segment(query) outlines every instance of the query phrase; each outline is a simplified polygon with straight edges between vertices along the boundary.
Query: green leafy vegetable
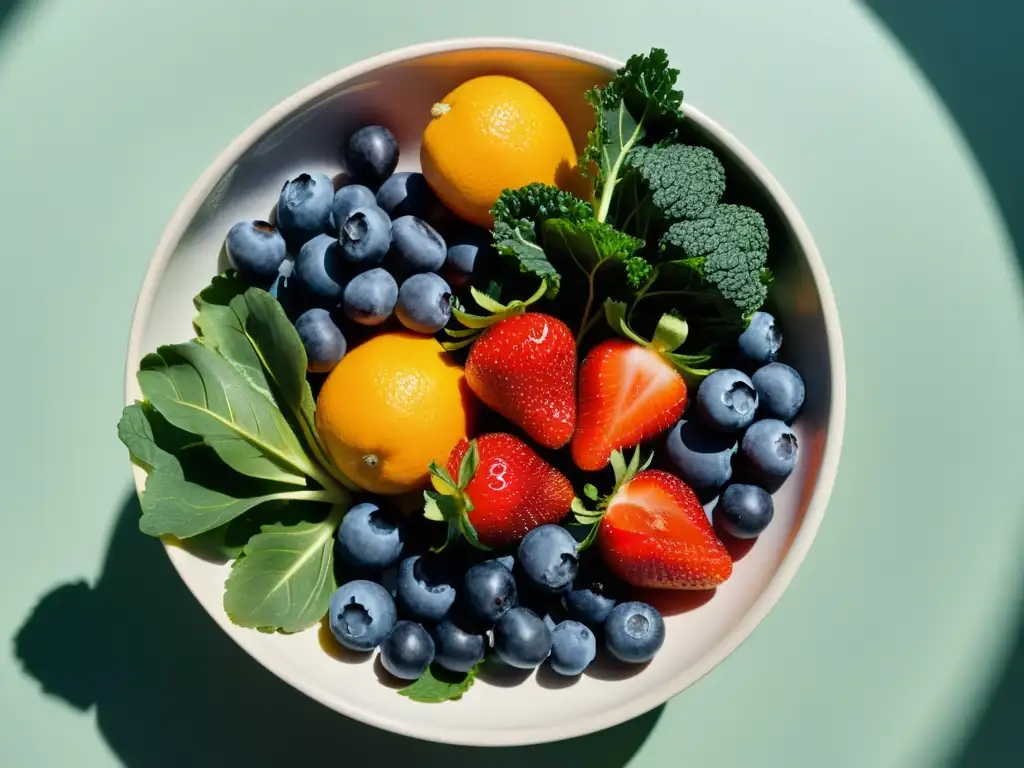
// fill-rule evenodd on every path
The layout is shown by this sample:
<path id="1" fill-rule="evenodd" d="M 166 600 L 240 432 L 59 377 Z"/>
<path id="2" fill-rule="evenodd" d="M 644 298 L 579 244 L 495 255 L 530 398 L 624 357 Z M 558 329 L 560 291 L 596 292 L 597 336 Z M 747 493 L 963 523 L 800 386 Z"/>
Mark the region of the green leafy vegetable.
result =
<path id="1" fill-rule="evenodd" d="M 616 188 L 623 174 L 628 153 L 643 140 L 650 144 L 668 143 L 675 137 L 682 122 L 682 107 L 683 93 L 675 88 L 679 71 L 670 67 L 667 54 L 663 49 L 653 48 L 648 55 L 638 54 L 631 56 L 608 84 L 588 91 L 584 96 L 595 110 L 595 128 L 588 136 L 588 144 L 581 159 L 585 168 L 591 167 L 598 204 L 596 218 L 602 222 L 607 221 Z"/>
<path id="2" fill-rule="evenodd" d="M 334 498 L 325 491 L 284 489 L 269 493 L 261 493 L 249 496 L 236 496 L 187 480 L 180 459 L 157 444 L 150 420 L 146 417 L 143 405 L 136 403 L 125 408 L 118 429 L 119 436 L 135 459 L 148 473 L 147 482 L 140 499 L 143 515 L 140 521 L 141 532 L 155 536 L 172 535 L 178 538 L 189 538 L 218 528 L 257 506 L 274 500 L 326 500 Z M 190 444 L 182 443 L 175 449 L 179 452 L 204 445 L 201 440 Z"/>
<path id="3" fill-rule="evenodd" d="M 400 695 L 422 703 L 440 703 L 460 699 L 473 685 L 476 679 L 480 668 L 484 662 L 480 661 L 465 674 L 454 673 L 435 665 L 428 667 L 427 671 L 412 684 L 398 691 Z"/>
<path id="4" fill-rule="evenodd" d="M 143 358 L 138 376 L 139 384 L 146 399 L 172 424 L 203 439 L 232 469 L 252 477 L 304 486 L 307 476 L 317 478 L 324 474 L 307 456 L 289 424 L 274 402 L 262 392 L 252 387 L 233 365 L 209 348 L 195 341 L 182 344 L 165 346 Z"/>
<path id="5" fill-rule="evenodd" d="M 314 626 L 327 612 L 332 594 L 337 587 L 333 569 L 333 551 L 334 533 L 346 507 L 337 505 L 326 518 L 319 522 L 299 522 L 292 525 L 268 525 L 250 539 L 244 550 L 244 556 L 235 562 L 226 583 L 224 598 L 225 611 L 234 623 L 245 627 L 279 629 L 285 632 L 296 632 Z"/>
<path id="6" fill-rule="evenodd" d="M 536 183 L 514 190 L 506 190 L 502 192 L 491 211 L 494 220 L 493 237 L 494 246 L 498 253 L 515 261 L 522 273 L 531 274 L 547 282 L 547 298 L 555 298 L 561 286 L 560 274 L 548 259 L 543 247 L 538 240 L 538 229 L 547 220 L 553 218 L 563 218 L 573 221 L 581 221 L 593 216 L 593 211 L 589 204 L 553 186 Z"/>

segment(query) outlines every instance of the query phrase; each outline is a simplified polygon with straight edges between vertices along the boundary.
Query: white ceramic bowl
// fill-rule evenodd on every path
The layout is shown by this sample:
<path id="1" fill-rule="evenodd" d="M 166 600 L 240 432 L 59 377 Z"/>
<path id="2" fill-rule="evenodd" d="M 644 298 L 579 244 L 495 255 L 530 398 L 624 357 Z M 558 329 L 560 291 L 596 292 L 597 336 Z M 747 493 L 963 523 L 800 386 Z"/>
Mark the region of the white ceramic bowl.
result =
<path id="1" fill-rule="evenodd" d="M 778 277 L 770 292 L 785 335 L 784 357 L 802 372 L 807 384 L 807 403 L 795 426 L 801 445 L 799 467 L 776 497 L 774 522 L 711 600 L 698 606 L 684 593 L 677 613 L 668 617 L 666 645 L 652 663 L 632 674 L 602 667 L 565 687 L 540 672 L 511 686 L 508 680 L 482 680 L 460 701 L 431 706 L 411 702 L 377 680 L 372 663 L 345 663 L 322 650 L 316 629 L 295 635 L 269 635 L 231 625 L 221 606 L 227 566 L 201 559 L 182 547 L 167 546 L 167 552 L 183 581 L 223 630 L 262 665 L 296 688 L 340 713 L 388 730 L 419 738 L 469 745 L 518 745 L 568 738 L 612 726 L 658 706 L 712 670 L 748 636 L 771 609 L 794 576 L 818 530 L 835 477 L 843 431 L 845 398 L 844 362 L 837 311 L 821 259 L 804 222 L 785 192 L 747 148 L 688 103 L 684 108 L 690 125 L 717 150 L 727 169 L 729 190 L 753 201 L 769 223 L 772 240 L 769 260 Z M 581 97 L 587 87 L 606 80 L 619 63 L 600 55 L 559 45 L 523 40 L 486 38 L 445 41 L 407 48 L 368 59 L 323 78 L 279 104 L 254 123 L 221 154 L 194 185 L 171 220 L 149 264 L 133 318 L 127 358 L 126 402 L 141 396 L 134 376 L 142 356 L 159 345 L 191 338 L 192 298 L 218 270 L 218 256 L 227 229 L 238 219 L 266 217 L 272 209 L 284 180 L 308 170 L 341 171 L 335 152 L 343 136 L 354 127 L 372 121 L 389 125 L 401 142 L 403 170 L 417 167 L 419 139 L 434 101 L 470 76 L 499 72 L 521 77 L 542 91 L 565 118 L 575 136 L 583 140 L 593 115 Z M 145 476 L 135 469 L 136 484 L 141 491 Z"/>

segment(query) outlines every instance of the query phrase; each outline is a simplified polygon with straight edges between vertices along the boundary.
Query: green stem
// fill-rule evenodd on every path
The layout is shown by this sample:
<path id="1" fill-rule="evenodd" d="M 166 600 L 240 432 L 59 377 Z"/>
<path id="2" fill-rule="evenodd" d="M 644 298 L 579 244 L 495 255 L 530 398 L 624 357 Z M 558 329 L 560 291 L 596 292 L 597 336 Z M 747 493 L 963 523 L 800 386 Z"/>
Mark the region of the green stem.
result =
<path id="1" fill-rule="evenodd" d="M 592 323 L 591 314 L 595 292 L 595 278 L 598 271 L 602 265 L 608 261 L 608 259 L 604 259 L 597 264 L 587 275 L 588 285 L 588 296 L 585 305 L 581 321 L 581 327 L 577 339 L 577 343 L 581 339 L 585 331 L 588 330 Z"/>
<path id="2" fill-rule="evenodd" d="M 653 268 L 651 275 L 643 286 L 639 290 L 636 298 L 628 311 L 626 318 L 627 325 L 631 324 L 633 315 L 637 305 L 642 301 L 650 287 L 651 287 L 658 277 L 658 268 Z"/>
<path id="3" fill-rule="evenodd" d="M 311 490 L 288 492 L 284 492 L 279 494 L 275 494 L 274 498 L 281 500 L 310 501 L 327 503 L 344 507 L 350 503 L 350 497 L 347 491 L 339 488 L 337 491 L 331 490 Z"/>
<path id="4" fill-rule="evenodd" d="M 585 323 L 579 332 L 577 339 L 577 344 L 579 344 L 586 335 L 598 323 L 601 318 L 601 313 L 597 312 Z"/>
<path id="5" fill-rule="evenodd" d="M 610 171 L 605 174 L 605 180 L 596 217 L 599 222 L 604 223 L 607 219 L 614 193 L 625 158 L 639 137 L 646 113 L 646 108 L 645 113 L 637 123 L 636 127 L 628 140 L 623 144 L 617 157 Z M 622 118 L 623 109 L 620 105 L 620 122 Z M 621 129 L 619 135 L 621 136 Z"/>

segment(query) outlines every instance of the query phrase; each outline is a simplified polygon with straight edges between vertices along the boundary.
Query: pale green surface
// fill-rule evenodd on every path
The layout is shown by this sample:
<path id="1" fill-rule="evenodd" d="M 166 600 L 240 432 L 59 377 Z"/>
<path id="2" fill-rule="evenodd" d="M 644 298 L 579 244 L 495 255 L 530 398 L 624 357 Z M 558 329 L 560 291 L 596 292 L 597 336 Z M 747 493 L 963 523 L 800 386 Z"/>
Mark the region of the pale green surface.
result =
<path id="1" fill-rule="evenodd" d="M 859 5 L 833 0 L 630 1 L 594 14 L 595 2 L 442 0 L 362 3 L 328 0 L 288 3 L 257 0 L 45 0 L 0 32 L 0 208 L 6 215 L 2 244 L 8 287 L 0 307 L 6 354 L 0 388 L 6 406 L 2 471 L 6 541 L 0 561 L 0 635 L 13 637 L 41 597 L 67 581 L 100 579 L 114 520 L 129 494 L 129 464 L 113 430 L 121 407 L 124 351 L 135 292 L 163 226 L 195 177 L 251 120 L 302 85 L 366 55 L 417 41 L 474 34 L 535 35 L 622 57 L 658 43 L 682 69 L 687 98 L 740 137 L 780 179 L 810 223 L 833 281 L 846 339 L 849 397 L 847 438 L 836 489 L 817 543 L 787 595 L 754 636 L 715 672 L 669 705 L 631 764 L 638 766 L 929 766 L 956 755 L 1002 662 L 1018 610 L 1024 485 L 1020 468 L 1024 355 L 1021 291 L 1010 245 L 986 188 L 953 124 L 910 63 Z M 279 697 L 292 711 L 308 712 L 309 729 L 291 753 L 261 730 L 282 718 L 273 701 L 249 706 L 264 721 L 233 729 L 200 705 L 190 725 L 187 701 L 164 723 L 156 696 L 171 689 L 174 668 L 193 665 L 206 654 L 189 634 L 196 626 L 215 642 L 211 621 L 164 627 L 157 687 L 143 671 L 82 654 L 83 638 L 106 632 L 129 648 L 135 638 L 158 637 L 159 609 L 147 609 L 140 627 L 134 602 L 56 622 L 50 687 L 75 688 L 74 674 L 96 668 L 100 705 L 82 712 L 49 695 L 7 655 L 0 669 L 0 766 L 166 765 L 188 753 L 195 733 L 228 735 L 195 743 L 194 764 L 262 764 L 270 741 L 300 764 L 372 760 L 356 737 L 343 750 L 337 722 L 293 696 Z M 280 692 L 239 650 L 216 644 L 241 677 L 208 677 L 238 691 L 215 699 L 245 698 L 247 682 Z M 470 762 L 469 753 L 371 738 L 437 764 Z M 582 740 L 568 755 L 592 766 L 613 765 L 600 740 Z M 559 749 L 492 758 L 492 763 L 545 765 Z M 132 574 L 110 572 L 105 592 L 120 596 Z M 212 695 L 195 684 L 197 700 Z"/>

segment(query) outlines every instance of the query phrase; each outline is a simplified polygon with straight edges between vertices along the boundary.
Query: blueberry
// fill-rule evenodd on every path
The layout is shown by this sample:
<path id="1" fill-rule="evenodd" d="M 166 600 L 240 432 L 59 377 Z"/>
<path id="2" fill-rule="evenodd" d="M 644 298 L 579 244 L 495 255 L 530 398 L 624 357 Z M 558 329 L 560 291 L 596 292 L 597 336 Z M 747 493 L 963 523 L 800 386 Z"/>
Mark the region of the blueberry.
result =
<path id="1" fill-rule="evenodd" d="M 443 668 L 454 672 L 465 673 L 484 657 L 486 648 L 486 639 L 484 635 L 470 633 L 448 619 L 436 625 L 432 633 L 435 644 L 436 652 L 435 660 Z"/>
<path id="2" fill-rule="evenodd" d="M 353 209 L 344 221 L 338 223 L 340 249 L 344 262 L 365 269 L 379 265 L 389 251 L 391 240 L 391 221 L 381 209 L 374 205 Z"/>
<path id="3" fill-rule="evenodd" d="M 557 624 L 553 616 L 550 612 L 546 612 L 542 618 L 545 625 L 553 632 L 556 628 Z"/>
<path id="4" fill-rule="evenodd" d="M 345 278 L 337 241 L 329 235 L 321 234 L 311 239 L 302 246 L 296 259 L 293 278 L 304 299 L 318 305 L 333 306 L 341 299 Z"/>
<path id="5" fill-rule="evenodd" d="M 356 181 L 376 188 L 391 175 L 397 166 L 399 158 L 399 145 L 391 131 L 381 125 L 369 125 L 356 130 L 348 139 L 343 148 L 343 158 L 348 172 Z"/>
<path id="6" fill-rule="evenodd" d="M 601 627 L 616 604 L 616 600 L 608 594 L 604 584 L 598 581 L 592 581 L 588 583 L 574 583 L 563 598 L 563 605 L 571 617 L 592 627 Z"/>
<path id="7" fill-rule="evenodd" d="M 666 447 L 669 458 L 678 475 L 695 490 L 715 489 L 722 486 L 729 481 L 732 475 L 732 459 L 739 448 L 735 436 L 711 430 L 698 422 L 682 420 L 669 433 L 666 440 Z"/>
<path id="8" fill-rule="evenodd" d="M 327 310 L 320 308 L 313 308 L 304 312 L 295 322 L 296 329 L 305 349 L 307 360 L 307 371 L 315 373 L 326 373 L 332 370 L 345 354 L 347 347 L 345 338 Z"/>
<path id="9" fill-rule="evenodd" d="M 741 454 L 759 478 L 771 481 L 783 481 L 793 470 L 797 460 L 799 446 L 795 433 L 785 422 L 774 419 L 765 419 L 754 423 L 746 432 L 741 442 Z"/>
<path id="10" fill-rule="evenodd" d="M 741 431 L 751 424 L 754 419 L 758 404 L 757 393 L 750 379 L 743 373 L 735 369 L 720 369 L 709 376 L 700 384 L 697 394 L 697 410 L 705 424 L 721 431 L 732 433 Z"/>
<path id="11" fill-rule="evenodd" d="M 552 632 L 540 617 L 528 608 L 515 607 L 503 615 L 494 627 L 494 649 L 500 659 L 510 666 L 526 669 L 534 668 L 543 662 L 550 653 L 552 645 Z"/>
<path id="12" fill-rule="evenodd" d="M 357 184 L 352 184 L 340 188 L 334 195 L 332 206 L 332 219 L 336 229 L 339 222 L 343 222 L 347 219 L 351 212 L 358 208 L 376 205 L 376 199 L 373 193 L 368 187 Z"/>
<path id="13" fill-rule="evenodd" d="M 431 273 L 415 274 L 405 280 L 399 289 L 395 309 L 397 317 L 404 326 L 414 332 L 431 335 L 444 328 L 450 318 L 452 306 L 452 294 L 450 286 L 438 275 Z"/>
<path id="14" fill-rule="evenodd" d="M 590 629 L 580 622 L 570 620 L 559 623 L 552 632 L 552 643 L 550 657 L 552 669 L 558 674 L 566 676 L 575 676 L 580 674 L 593 662 L 596 655 L 596 637 Z"/>
<path id="15" fill-rule="evenodd" d="M 725 532 L 739 539 L 748 539 L 757 537 L 766 529 L 773 517 L 773 503 L 771 495 L 758 486 L 743 484 L 732 484 L 724 490 L 714 510 L 715 520 Z"/>
<path id="16" fill-rule="evenodd" d="M 462 592 L 467 606 L 475 617 L 493 624 L 515 605 L 517 597 L 516 583 L 512 573 L 500 563 L 493 561 L 485 561 L 469 568 L 464 576 Z"/>
<path id="17" fill-rule="evenodd" d="M 568 530 L 558 525 L 544 525 L 530 531 L 521 541 L 518 554 L 518 560 L 524 573 L 531 583 L 546 592 L 553 593 L 566 590 L 579 572 L 579 559 L 576 540 Z"/>
<path id="18" fill-rule="evenodd" d="M 427 183 L 422 173 L 416 172 L 399 172 L 394 174 L 383 183 L 377 191 L 376 202 L 393 220 L 410 215 L 429 220 L 435 220 L 442 206 L 436 195 Z"/>
<path id="19" fill-rule="evenodd" d="M 322 173 L 304 173 L 284 184 L 276 208 L 277 223 L 286 239 L 294 248 L 300 246 L 312 238 L 325 232 L 329 224 L 334 193 L 333 183 L 327 175 Z"/>
<path id="20" fill-rule="evenodd" d="M 415 622 L 404 620 L 397 622 L 392 630 L 380 645 L 380 660 L 385 669 L 394 676 L 401 679 L 414 680 L 420 677 L 434 659 L 435 651 L 434 640 L 423 626 Z"/>
<path id="21" fill-rule="evenodd" d="M 234 224 L 226 235 L 225 247 L 229 263 L 236 271 L 241 279 L 250 284 L 260 286 L 268 286 L 277 278 L 279 270 L 286 259 L 287 251 L 286 243 L 280 232 L 270 223 L 263 221 L 245 221 Z"/>
<path id="22" fill-rule="evenodd" d="M 465 283 L 473 273 L 481 253 L 486 253 L 491 246 L 491 235 L 485 230 L 475 228 L 460 235 L 448 247 L 446 257 L 446 268 L 445 273 L 450 281 L 460 285 Z"/>
<path id="23" fill-rule="evenodd" d="M 382 642 L 395 625 L 397 617 L 394 601 L 382 585 L 366 580 L 354 580 L 340 587 L 333 595 L 330 604 L 329 624 L 332 633 L 341 645 L 352 650 L 364 652 L 371 650 Z"/>
<path id="24" fill-rule="evenodd" d="M 443 238 L 429 223 L 415 216 L 403 216 L 392 221 L 391 248 L 396 272 L 407 275 L 419 273 L 436 272 L 445 264 L 447 247 Z"/>
<path id="25" fill-rule="evenodd" d="M 403 560 L 399 568 L 396 596 L 399 608 L 408 616 L 424 622 L 437 622 L 445 617 L 455 602 L 456 590 L 451 584 L 451 580 L 439 560 L 430 556 L 413 555 Z"/>
<path id="26" fill-rule="evenodd" d="M 494 559 L 494 561 L 499 563 L 505 567 L 510 571 L 514 570 L 515 563 L 515 559 L 513 555 L 506 555 Z"/>
<path id="27" fill-rule="evenodd" d="M 738 339 L 738 345 L 740 353 L 745 362 L 757 366 L 772 362 L 775 360 L 782 343 L 782 335 L 773 316 L 766 312 L 758 312 L 754 313 L 747 328 L 742 332 Z"/>
<path id="28" fill-rule="evenodd" d="M 371 503 L 361 503 L 352 507 L 345 515 L 337 531 L 340 559 L 345 563 L 354 567 L 379 571 L 394 565 L 401 557 L 404 541 L 404 526 L 387 515 L 376 505 Z"/>
<path id="29" fill-rule="evenodd" d="M 604 625 L 604 635 L 606 647 L 613 656 L 624 662 L 631 663 L 642 663 L 650 660 L 662 647 L 665 637 L 664 620 L 655 608 L 647 604 L 635 601 L 620 604 L 613 608 Z"/>
<path id="30" fill-rule="evenodd" d="M 357 275 L 347 284 L 342 295 L 342 309 L 347 317 L 363 325 L 374 326 L 384 322 L 392 315 L 399 293 L 398 286 L 393 277 L 385 269 L 377 267 Z"/>
<path id="31" fill-rule="evenodd" d="M 798 372 L 786 364 L 774 362 L 764 366 L 755 372 L 751 378 L 759 400 L 759 416 L 790 422 L 797 414 L 804 403 L 805 395 L 805 385 Z"/>

